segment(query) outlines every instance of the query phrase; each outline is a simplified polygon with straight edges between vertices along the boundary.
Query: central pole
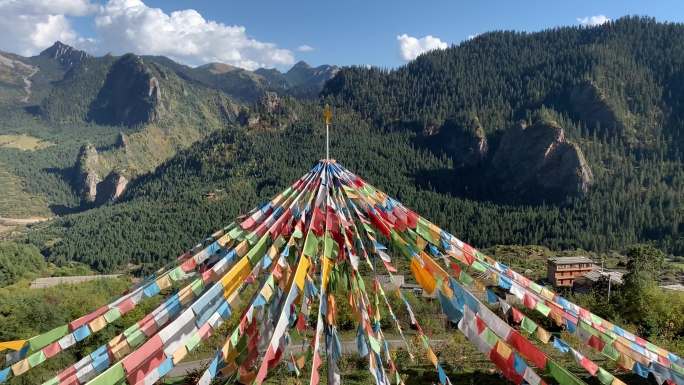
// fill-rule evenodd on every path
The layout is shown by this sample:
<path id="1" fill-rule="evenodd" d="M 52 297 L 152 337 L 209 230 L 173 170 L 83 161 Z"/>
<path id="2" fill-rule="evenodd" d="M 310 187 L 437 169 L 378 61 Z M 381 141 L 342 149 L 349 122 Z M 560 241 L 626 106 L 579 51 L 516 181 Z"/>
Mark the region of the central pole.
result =
<path id="1" fill-rule="evenodd" d="M 329 148 L 329 128 L 331 123 L 332 117 L 332 112 L 330 107 L 327 103 L 325 106 L 324 113 L 324 118 L 326 126 L 326 161 L 330 161 Z"/>

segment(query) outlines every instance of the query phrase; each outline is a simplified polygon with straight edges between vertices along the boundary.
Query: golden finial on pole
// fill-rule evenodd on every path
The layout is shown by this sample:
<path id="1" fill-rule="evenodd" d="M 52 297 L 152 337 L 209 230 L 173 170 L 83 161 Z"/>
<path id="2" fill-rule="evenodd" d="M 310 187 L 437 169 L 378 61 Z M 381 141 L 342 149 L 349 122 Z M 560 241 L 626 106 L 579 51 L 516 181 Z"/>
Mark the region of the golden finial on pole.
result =
<path id="1" fill-rule="evenodd" d="M 329 150 L 329 129 L 332 119 L 332 112 L 330 107 L 328 103 L 327 105 L 326 103 L 324 111 L 324 116 L 326 127 L 326 161 L 330 161 Z"/>

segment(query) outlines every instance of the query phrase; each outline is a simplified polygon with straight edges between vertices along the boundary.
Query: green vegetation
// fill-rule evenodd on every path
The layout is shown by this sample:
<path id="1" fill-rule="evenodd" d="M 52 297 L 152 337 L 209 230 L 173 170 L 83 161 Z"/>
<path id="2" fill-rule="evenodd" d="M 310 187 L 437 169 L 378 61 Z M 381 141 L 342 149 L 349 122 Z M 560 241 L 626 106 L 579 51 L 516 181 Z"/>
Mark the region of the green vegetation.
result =
<path id="1" fill-rule="evenodd" d="M 12 242 L 0 242 L 0 287 L 13 283 L 20 278 L 27 277 L 35 274 L 41 272 L 46 269 L 46 264 L 43 257 L 35 246 L 19 244 Z"/>

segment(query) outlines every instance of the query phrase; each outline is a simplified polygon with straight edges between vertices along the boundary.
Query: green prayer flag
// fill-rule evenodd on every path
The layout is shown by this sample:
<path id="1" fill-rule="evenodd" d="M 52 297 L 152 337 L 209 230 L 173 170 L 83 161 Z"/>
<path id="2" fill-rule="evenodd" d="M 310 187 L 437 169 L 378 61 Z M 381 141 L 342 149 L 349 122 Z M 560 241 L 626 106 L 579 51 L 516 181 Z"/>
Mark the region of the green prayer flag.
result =
<path id="1" fill-rule="evenodd" d="M 46 358 L 44 353 L 41 349 L 41 351 L 36 352 L 28 357 L 27 359 L 30 367 L 32 368 L 38 365 L 46 360 Z"/>
<path id="2" fill-rule="evenodd" d="M 535 307 L 535 310 L 544 315 L 545 317 L 548 316 L 551 310 L 550 308 L 541 301 L 538 301 Z"/>
<path id="3" fill-rule="evenodd" d="M 614 377 L 613 375 L 604 369 L 600 367 L 599 366 L 597 376 L 600 382 L 604 385 L 611 385 L 613 381 Z"/>
<path id="4" fill-rule="evenodd" d="M 465 285 L 468 286 L 472 284 L 473 282 L 473 278 L 462 270 L 459 276 L 459 281 Z"/>
<path id="5" fill-rule="evenodd" d="M 379 341 L 375 338 L 369 335 L 368 337 L 371 349 L 375 352 L 378 353 L 380 353 L 380 346 Z"/>
<path id="6" fill-rule="evenodd" d="M 193 292 L 195 297 L 199 297 L 204 289 L 204 284 L 201 278 L 197 278 L 191 285 L 191 289 Z"/>
<path id="7" fill-rule="evenodd" d="M 538 284 L 533 281 L 530 281 L 529 286 L 529 288 L 533 291 L 538 294 L 542 291 L 542 286 Z"/>
<path id="8" fill-rule="evenodd" d="M 588 332 L 593 335 L 597 335 L 599 333 L 598 332 L 593 326 L 586 322 L 582 320 L 579 320 L 578 322 L 578 326 L 584 330 Z"/>
<path id="9" fill-rule="evenodd" d="M 471 268 L 479 272 L 485 272 L 487 267 L 478 261 L 474 261 L 472 265 L 471 263 Z"/>
<path id="10" fill-rule="evenodd" d="M 364 228 L 366 232 L 372 235 L 375 235 L 375 232 L 371 226 L 366 223 L 362 223 Z"/>
<path id="11" fill-rule="evenodd" d="M 524 316 L 522 321 L 521 324 L 521 329 L 530 334 L 534 333 L 534 332 L 537 328 L 537 324 L 526 316 Z"/>
<path id="12" fill-rule="evenodd" d="M 241 238 L 244 232 L 244 230 L 240 227 L 238 226 L 231 230 L 228 234 L 231 239 L 236 239 L 236 240 Z"/>
<path id="13" fill-rule="evenodd" d="M 303 234 L 300 228 L 296 227 L 292 235 L 295 239 L 301 239 L 303 236 Z"/>
<path id="14" fill-rule="evenodd" d="M 270 239 L 267 232 L 259 240 L 248 252 L 246 255 L 249 261 L 251 266 L 256 266 L 261 258 L 262 259 L 268 248 Z"/>
<path id="15" fill-rule="evenodd" d="M 104 316 L 105 320 L 109 323 L 111 323 L 121 318 L 121 314 L 119 309 L 115 307 L 109 310 Z"/>
<path id="16" fill-rule="evenodd" d="M 552 360 L 547 360 L 547 369 L 550 375 L 561 385 L 587 385 L 584 382 L 571 373 L 566 369 L 560 366 Z"/>
<path id="17" fill-rule="evenodd" d="M 338 248 L 337 244 L 329 232 L 326 232 L 324 240 L 324 256 L 329 259 L 335 257 L 333 256 L 337 256 L 337 252 Z"/>
<path id="18" fill-rule="evenodd" d="M 58 385 L 60 380 L 59 381 L 59 376 L 55 376 L 42 384 L 43 385 Z"/>
<path id="19" fill-rule="evenodd" d="M 146 339 L 146 337 L 144 333 L 140 330 L 136 330 L 136 331 L 127 337 L 126 339 L 129 345 L 134 348 L 142 344 Z"/>
<path id="20" fill-rule="evenodd" d="M 124 330 L 123 334 L 126 338 L 127 337 L 139 330 L 139 326 L 137 323 L 130 326 L 130 327 L 125 330 Z"/>
<path id="21" fill-rule="evenodd" d="M 250 245 L 254 245 L 259 239 L 259 236 L 257 232 L 255 231 L 253 231 L 246 236 L 246 238 Z"/>
<path id="22" fill-rule="evenodd" d="M 89 385 L 115 385 L 120 383 L 125 377 L 125 373 L 122 362 L 119 362 L 106 370 L 95 378 L 88 382 Z"/>
<path id="23" fill-rule="evenodd" d="M 58 340 L 69 332 L 68 325 L 62 325 L 47 332 L 40 335 L 34 337 L 28 340 L 29 348 L 29 352 L 33 352 L 39 350 L 48 345 Z"/>
<path id="24" fill-rule="evenodd" d="M 610 344 L 606 343 L 602 351 L 602 354 L 611 359 L 615 361 L 619 360 L 619 351 L 612 346 L 612 344 Z"/>
<path id="25" fill-rule="evenodd" d="M 191 351 L 200 344 L 201 340 L 199 333 L 196 331 L 192 333 L 185 344 L 186 348 L 190 351 Z"/>
<path id="26" fill-rule="evenodd" d="M 318 239 L 315 234 L 311 231 L 309 231 L 307 235 L 303 249 L 303 254 L 306 256 L 311 257 L 315 255 L 318 249 L 319 240 Z"/>
<path id="27" fill-rule="evenodd" d="M 179 281 L 184 275 L 184 273 L 181 266 L 178 266 L 169 273 L 169 277 L 174 281 Z"/>
<path id="28" fill-rule="evenodd" d="M 481 335 L 485 340 L 489 346 L 493 348 L 499 339 L 493 332 L 490 328 L 485 328 L 485 329 Z"/>

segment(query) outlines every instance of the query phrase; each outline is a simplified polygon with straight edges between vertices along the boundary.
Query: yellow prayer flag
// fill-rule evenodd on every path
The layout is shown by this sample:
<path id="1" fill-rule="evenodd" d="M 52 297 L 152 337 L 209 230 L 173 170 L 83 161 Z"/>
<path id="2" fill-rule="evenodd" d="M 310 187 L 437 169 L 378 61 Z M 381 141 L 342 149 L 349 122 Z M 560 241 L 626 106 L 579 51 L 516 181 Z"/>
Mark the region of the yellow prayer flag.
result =
<path id="1" fill-rule="evenodd" d="M 160 290 L 163 290 L 168 288 L 171 287 L 172 284 L 170 279 L 168 275 L 163 275 L 165 276 L 160 277 L 156 282 Z"/>
<path id="2" fill-rule="evenodd" d="M 103 315 L 95 319 L 89 323 L 89 326 L 92 332 L 95 333 L 101 330 L 105 327 L 107 326 L 107 322 Z"/>
<path id="3" fill-rule="evenodd" d="M 218 244 L 223 248 L 227 247 L 226 246 L 231 240 L 230 236 L 227 234 L 222 235 L 217 241 Z"/>
<path id="4" fill-rule="evenodd" d="M 0 342 L 0 352 L 1 352 L 8 349 L 16 351 L 21 350 L 26 343 L 26 341 L 24 340 L 16 340 L 14 341 Z"/>
<path id="5" fill-rule="evenodd" d="M 551 334 L 546 330 L 541 327 L 537 327 L 536 331 L 536 335 L 539 340 L 545 344 L 547 344 L 551 338 Z"/>
<path id="6" fill-rule="evenodd" d="M 26 372 L 30 369 L 30 365 L 29 364 L 28 359 L 25 358 L 11 366 L 12 371 L 15 376 L 18 376 L 25 373 Z"/>
<path id="7" fill-rule="evenodd" d="M 304 287 L 305 279 L 306 275 L 310 266 L 310 261 L 306 256 L 302 255 L 296 271 L 294 278 L 294 282 L 301 291 Z"/>
<path id="8" fill-rule="evenodd" d="M 188 353 L 187 349 L 185 345 L 181 345 L 173 354 L 172 358 L 174 366 L 175 365 L 176 365 L 182 361 L 187 355 Z"/>
<path id="9" fill-rule="evenodd" d="M 435 280 L 420 264 L 414 257 L 411 261 L 410 267 L 414 277 L 418 283 L 426 292 L 430 294 L 434 293 L 436 284 Z"/>
<path id="10" fill-rule="evenodd" d="M 120 360 L 126 356 L 131 352 L 131 350 L 130 346 L 126 340 L 123 340 L 115 346 L 111 348 L 111 351 L 113 356 L 116 360 Z"/>
<path id="11" fill-rule="evenodd" d="M 180 303 L 184 306 L 187 306 L 193 300 L 194 296 L 194 292 L 193 292 L 191 287 L 188 285 L 179 291 L 178 296 L 179 294 L 179 299 Z"/>
<path id="12" fill-rule="evenodd" d="M 245 239 L 236 246 L 235 249 L 236 254 L 241 257 L 245 255 L 249 250 L 250 246 L 248 241 Z"/>
<path id="13" fill-rule="evenodd" d="M 507 345 L 501 341 L 499 340 L 496 345 L 497 352 L 499 355 L 505 359 L 509 359 L 508 358 L 512 352 L 512 349 Z"/>
<path id="14" fill-rule="evenodd" d="M 428 349 L 427 355 L 429 360 L 433 365 L 437 365 L 438 364 L 438 360 L 435 354 L 432 349 Z"/>

